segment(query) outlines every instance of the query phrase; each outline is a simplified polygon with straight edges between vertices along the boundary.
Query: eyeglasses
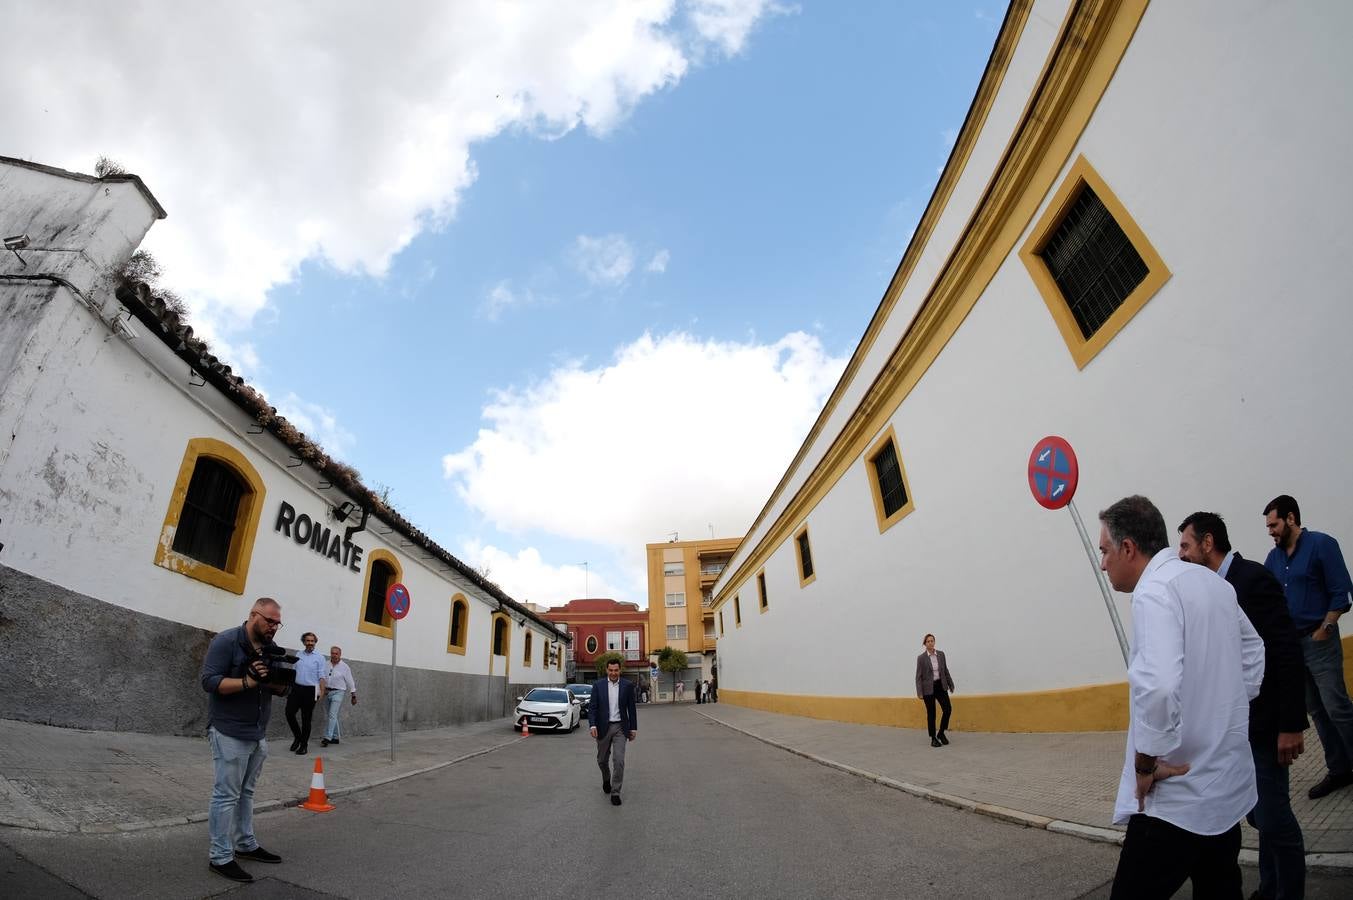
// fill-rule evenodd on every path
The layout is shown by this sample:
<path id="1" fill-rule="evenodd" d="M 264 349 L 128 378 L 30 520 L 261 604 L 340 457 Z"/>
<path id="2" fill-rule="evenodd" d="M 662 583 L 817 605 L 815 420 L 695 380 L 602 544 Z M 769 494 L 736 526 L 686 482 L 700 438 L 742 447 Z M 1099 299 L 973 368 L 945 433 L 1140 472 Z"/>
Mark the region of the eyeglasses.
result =
<path id="1" fill-rule="evenodd" d="M 279 627 L 283 622 L 279 619 L 274 619 L 264 615 L 261 613 L 256 611 L 253 613 L 261 618 L 269 625 L 275 627 Z"/>

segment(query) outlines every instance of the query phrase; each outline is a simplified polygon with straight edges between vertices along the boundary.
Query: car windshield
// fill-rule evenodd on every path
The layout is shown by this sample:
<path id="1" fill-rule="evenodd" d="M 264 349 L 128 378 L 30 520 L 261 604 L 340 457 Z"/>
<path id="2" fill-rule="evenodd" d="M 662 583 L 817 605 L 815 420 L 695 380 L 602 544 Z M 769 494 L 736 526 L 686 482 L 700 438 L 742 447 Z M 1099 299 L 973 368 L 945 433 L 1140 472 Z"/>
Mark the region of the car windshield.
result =
<path id="1" fill-rule="evenodd" d="M 568 687 L 575 695 L 584 696 L 589 696 L 592 691 L 592 685 L 575 684 L 577 685 L 569 685 Z"/>
<path id="2" fill-rule="evenodd" d="M 569 702 L 567 692 L 563 690 L 553 689 L 532 689 L 524 698 L 525 701 L 554 703 L 565 703 Z"/>

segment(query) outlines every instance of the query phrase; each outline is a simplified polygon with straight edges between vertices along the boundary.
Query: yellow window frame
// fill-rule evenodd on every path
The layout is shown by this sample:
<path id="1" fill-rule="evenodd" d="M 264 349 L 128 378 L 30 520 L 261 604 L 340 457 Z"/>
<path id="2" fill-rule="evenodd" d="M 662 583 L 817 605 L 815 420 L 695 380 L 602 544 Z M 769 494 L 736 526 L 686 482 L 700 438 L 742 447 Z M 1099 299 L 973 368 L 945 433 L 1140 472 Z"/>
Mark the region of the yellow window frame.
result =
<path id="1" fill-rule="evenodd" d="M 1118 197 L 1083 155 L 1079 155 L 1021 249 L 1020 256 L 1045 303 L 1077 367 L 1082 369 L 1105 348 L 1171 277 L 1171 273 L 1154 247 Z M 1054 280 L 1041 255 L 1084 186 L 1089 186 L 1104 204 L 1148 269 L 1147 276 L 1127 297 L 1097 331 L 1088 338 L 1084 337 L 1064 296 Z"/>
<path id="2" fill-rule="evenodd" d="M 813 564 L 813 570 L 811 574 L 805 575 L 802 543 L 807 543 L 809 555 L 811 558 L 811 540 L 806 522 L 794 535 L 793 542 L 795 559 L 801 588 L 805 587 L 814 582 L 816 578 L 817 570 L 816 563 Z"/>
<path id="3" fill-rule="evenodd" d="M 366 621 L 364 614 L 374 568 L 374 563 L 378 561 L 385 562 L 394 569 L 394 583 L 401 583 L 403 579 L 402 565 L 393 553 L 383 548 L 376 548 L 369 552 L 366 559 L 366 568 L 361 596 L 358 606 L 358 632 L 388 639 L 393 639 L 393 621 L 388 610 L 383 605 L 381 625 Z"/>
<path id="4" fill-rule="evenodd" d="M 915 510 L 914 498 L 906 472 L 902 454 L 896 436 L 894 427 L 890 424 L 873 443 L 864 455 L 868 481 L 880 534 L 886 531 Z M 890 515 L 885 514 L 881 487 L 875 459 L 891 441 L 896 456 L 906 498 L 905 503 Z"/>
<path id="5" fill-rule="evenodd" d="M 217 439 L 202 437 L 189 440 L 175 482 L 154 555 L 155 565 L 239 595 L 244 591 L 266 490 L 261 476 L 238 449 Z M 225 568 L 221 569 L 173 550 L 173 542 L 182 514 L 190 481 L 199 459 L 204 457 L 224 464 L 244 481 L 249 489 L 241 496 Z"/>
<path id="6" fill-rule="evenodd" d="M 468 643 L 469 615 L 469 600 L 462 594 L 458 593 L 452 596 L 448 629 L 447 652 L 465 656 Z M 455 631 L 456 616 L 463 611 L 460 632 L 460 643 L 452 641 L 452 636 Z"/>

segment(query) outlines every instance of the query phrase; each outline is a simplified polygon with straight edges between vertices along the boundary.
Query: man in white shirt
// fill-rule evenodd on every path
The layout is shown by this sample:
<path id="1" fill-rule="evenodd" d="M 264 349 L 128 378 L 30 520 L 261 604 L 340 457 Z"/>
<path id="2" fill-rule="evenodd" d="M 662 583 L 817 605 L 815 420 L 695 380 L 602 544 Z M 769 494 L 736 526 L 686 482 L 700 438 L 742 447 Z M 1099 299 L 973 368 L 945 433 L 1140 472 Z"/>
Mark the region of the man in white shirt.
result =
<path id="1" fill-rule="evenodd" d="M 342 658 L 342 647 L 335 646 L 330 649 L 329 661 L 324 679 L 326 712 L 327 718 L 325 735 L 321 745 L 339 744 L 341 735 L 340 718 L 343 700 L 350 695 L 352 705 L 357 703 L 355 683 L 350 667 Z"/>
<path id="2" fill-rule="evenodd" d="M 622 805 L 621 790 L 624 776 L 626 744 L 637 738 L 637 715 L 635 705 L 635 689 L 632 682 L 621 678 L 621 664 L 617 659 L 610 659 L 605 667 L 606 677 L 594 682 L 589 709 L 590 734 L 597 741 L 597 761 L 603 777 L 602 791 L 609 795 L 611 803 L 616 806 Z"/>
<path id="3" fill-rule="evenodd" d="M 1115 806 L 1114 824 L 1128 824 L 1110 900 L 1170 898 L 1186 880 L 1192 880 L 1194 896 L 1241 897 L 1239 822 L 1256 803 L 1255 771 L 1248 741 L 1249 701 L 1258 694 L 1264 671 L 1264 643 L 1238 605 L 1233 587 L 1208 569 L 1183 562 L 1172 548 L 1162 514 L 1147 498 L 1132 495 L 1100 512 L 1102 566 L 1115 590 L 1132 593 L 1133 645 L 1129 667 L 1130 713 L 1125 762 Z"/>

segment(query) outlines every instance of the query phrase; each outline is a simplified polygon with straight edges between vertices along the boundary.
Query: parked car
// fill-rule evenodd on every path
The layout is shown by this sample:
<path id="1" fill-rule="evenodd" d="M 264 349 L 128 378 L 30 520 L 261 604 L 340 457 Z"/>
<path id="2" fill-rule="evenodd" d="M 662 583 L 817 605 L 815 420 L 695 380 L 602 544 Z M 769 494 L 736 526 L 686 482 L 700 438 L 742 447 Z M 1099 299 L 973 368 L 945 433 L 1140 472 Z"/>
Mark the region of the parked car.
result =
<path id="1" fill-rule="evenodd" d="M 588 684 L 570 684 L 566 686 L 580 702 L 580 714 L 584 717 L 588 715 L 590 708 L 590 701 L 592 689 L 592 685 Z"/>
<path id="2" fill-rule="evenodd" d="M 523 697 L 519 697 L 515 712 L 514 730 L 520 730 L 525 722 L 531 730 L 560 730 L 568 732 L 577 728 L 581 720 L 581 702 L 566 688 L 534 688 Z"/>

